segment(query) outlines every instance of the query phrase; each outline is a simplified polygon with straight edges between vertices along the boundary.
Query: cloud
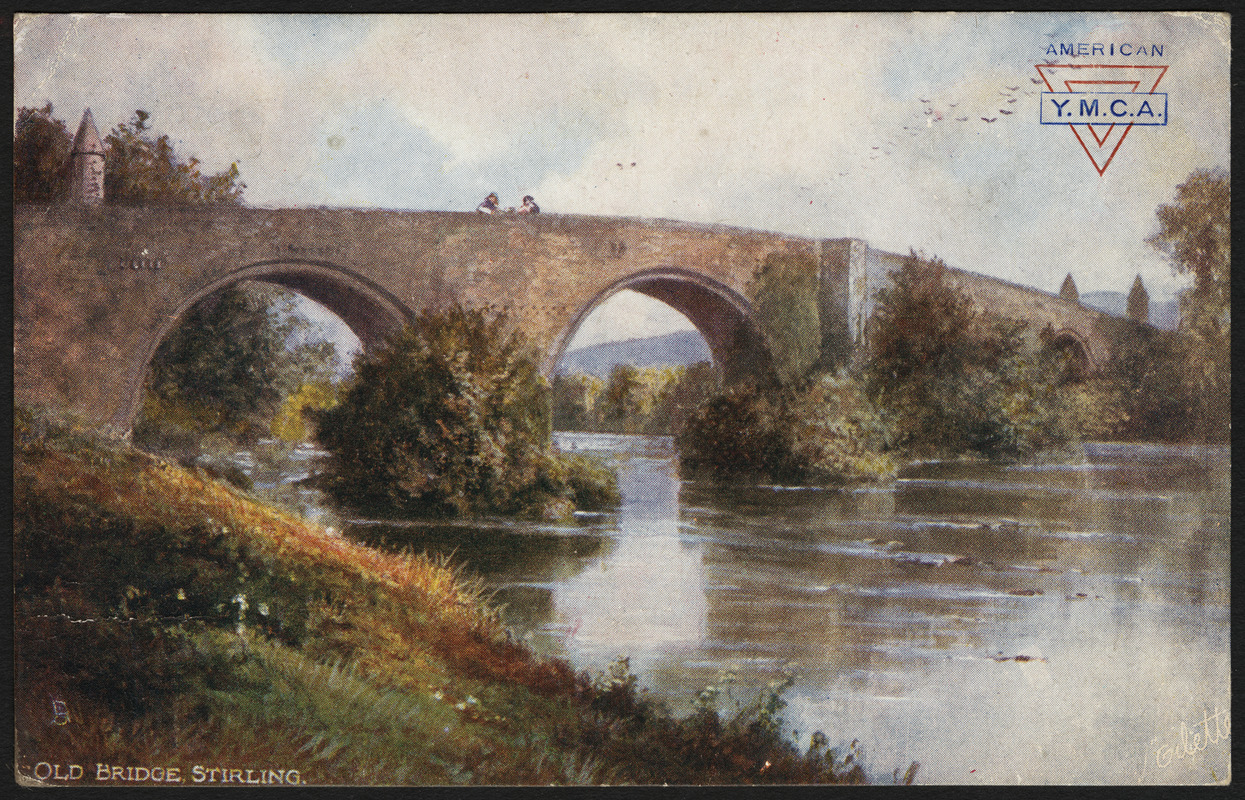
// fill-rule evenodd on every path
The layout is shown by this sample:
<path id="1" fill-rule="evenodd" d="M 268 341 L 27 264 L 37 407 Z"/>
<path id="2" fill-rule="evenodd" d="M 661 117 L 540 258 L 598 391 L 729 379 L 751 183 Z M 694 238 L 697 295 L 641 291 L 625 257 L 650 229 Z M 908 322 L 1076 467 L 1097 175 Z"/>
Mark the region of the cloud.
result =
<path id="1" fill-rule="evenodd" d="M 468 210 L 493 190 L 508 204 L 531 192 L 548 211 L 670 218 L 763 228 L 816 237 L 852 236 L 900 253 L 914 246 L 956 265 L 1053 290 L 1070 270 L 1083 290 L 1126 289 L 1136 272 L 1160 295 L 1182 284 L 1143 242 L 1154 226 L 1154 210 L 1193 169 L 1229 164 L 1229 48 L 1224 15 L 1096 14 L 938 14 L 283 17 L 238 15 L 108 16 L 19 16 L 15 22 L 15 103 L 36 106 L 51 99 L 72 128 L 80 108 L 90 104 L 103 132 L 143 107 L 211 170 L 239 159 L 250 202 L 266 206 L 349 205 Z M 1131 133 L 1105 175 L 1099 177 L 1067 129 L 1037 124 L 1036 64 L 1050 41 L 1164 42 L 1171 123 Z"/>

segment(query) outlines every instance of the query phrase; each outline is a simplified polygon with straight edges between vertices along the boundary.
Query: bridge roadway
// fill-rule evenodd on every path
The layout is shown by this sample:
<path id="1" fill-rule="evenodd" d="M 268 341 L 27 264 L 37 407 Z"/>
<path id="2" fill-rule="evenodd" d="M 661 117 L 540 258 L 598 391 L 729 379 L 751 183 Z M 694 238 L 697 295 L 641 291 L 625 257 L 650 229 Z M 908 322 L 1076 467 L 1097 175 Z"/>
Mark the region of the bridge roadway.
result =
<path id="1" fill-rule="evenodd" d="M 221 289 L 243 280 L 268 281 L 296 290 L 338 314 L 369 347 L 419 311 L 452 303 L 506 308 L 512 320 L 542 348 L 547 375 L 584 317 L 615 292 L 629 288 L 668 303 L 695 323 L 730 381 L 769 367 L 770 349 L 754 311 L 757 269 L 770 253 L 803 254 L 818 266 L 821 337 L 851 346 L 859 337 L 878 284 L 903 257 L 873 249 L 855 239 L 815 239 L 741 228 L 660 220 L 569 215 L 489 216 L 472 213 L 333 209 L 265 209 L 242 207 L 104 207 L 19 205 L 14 212 L 14 374 L 16 400 L 64 407 L 97 423 L 128 431 L 140 406 L 147 367 L 157 347 L 192 306 Z M 1055 295 L 954 269 L 951 279 L 993 310 L 1053 329 L 1081 350 L 1091 367 L 1110 359 L 1111 332 L 1121 321 Z"/>

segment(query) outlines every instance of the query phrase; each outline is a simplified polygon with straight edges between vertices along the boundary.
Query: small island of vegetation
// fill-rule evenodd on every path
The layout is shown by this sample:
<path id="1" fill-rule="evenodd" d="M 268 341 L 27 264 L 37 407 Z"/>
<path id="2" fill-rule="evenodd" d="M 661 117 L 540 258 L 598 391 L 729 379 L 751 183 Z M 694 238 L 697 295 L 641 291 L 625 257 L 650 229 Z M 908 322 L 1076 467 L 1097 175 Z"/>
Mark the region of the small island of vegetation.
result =
<path id="1" fill-rule="evenodd" d="M 550 445 L 553 407 L 603 428 L 642 407 L 661 409 L 635 430 L 653 431 L 685 418 L 676 440 L 686 474 L 729 480 L 834 483 L 891 479 L 906 460 L 950 457 L 1019 458 L 1084 438 L 1223 441 L 1228 435 L 1227 176 L 1211 172 L 1192 175 L 1160 217 L 1155 241 L 1194 282 L 1183 298 L 1185 326 L 1174 334 L 1123 324 L 1120 357 L 1100 375 L 1082 376 L 1049 337 L 980 308 L 947 281 L 942 262 L 912 254 L 879 294 L 865 349 L 843 364 L 798 332 L 815 329 L 805 265 L 771 258 L 759 274 L 758 307 L 790 326 L 767 331 L 782 366 L 771 381 L 725 388 L 691 410 L 689 400 L 717 381 L 710 368 L 695 368 L 646 395 L 638 372 L 620 370 L 603 396 L 610 410 L 598 414 L 572 381 L 559 386 L 564 403 L 552 407 L 536 353 L 500 314 L 454 307 L 424 314 L 358 362 L 353 377 L 341 383 L 330 347 L 291 345 L 285 296 L 275 290 L 244 286 L 223 291 L 159 347 L 133 442 L 116 441 L 46 410 L 18 407 L 14 427 L 15 679 L 24 688 L 16 702 L 17 770 L 31 775 L 35 762 L 70 763 L 86 754 L 113 764 L 296 766 L 297 782 L 333 784 L 859 783 L 866 779 L 856 748 L 837 753 L 820 730 L 798 748 L 782 718 L 784 681 L 769 684 L 751 701 L 720 709 L 716 687 L 707 687 L 682 719 L 641 690 L 625 659 L 592 676 L 536 654 L 508 629 L 479 581 L 469 579 L 444 555 L 369 546 L 250 495 L 245 474 L 204 468 L 202 442 L 252 443 L 264 437 L 314 438 L 332 457 L 318 484 L 339 503 L 374 515 L 444 517 L 503 515 L 549 520 L 618 504 L 613 471 L 585 455 L 557 453 Z M 242 196 L 237 169 L 205 177 L 148 131 L 146 113 L 109 135 L 114 202 L 237 203 Z M 19 110 L 14 152 L 19 200 L 53 201 L 63 196 L 68 133 L 48 108 Z M 48 723 L 49 700 L 66 721 Z"/>

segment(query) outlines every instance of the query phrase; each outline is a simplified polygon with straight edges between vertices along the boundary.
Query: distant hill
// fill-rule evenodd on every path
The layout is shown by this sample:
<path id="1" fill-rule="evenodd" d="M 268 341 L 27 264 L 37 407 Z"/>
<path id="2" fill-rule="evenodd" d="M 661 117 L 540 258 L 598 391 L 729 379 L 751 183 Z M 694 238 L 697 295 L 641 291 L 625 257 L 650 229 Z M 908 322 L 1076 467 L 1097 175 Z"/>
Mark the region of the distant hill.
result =
<path id="1" fill-rule="evenodd" d="M 565 352 L 557 365 L 557 372 L 591 374 L 606 379 L 616 364 L 629 363 L 639 367 L 692 364 L 703 361 L 712 361 L 712 356 L 703 338 L 697 331 L 678 331 L 673 333 L 658 336 L 603 343 Z M 1126 316 L 1127 293 L 1115 291 L 1084 292 L 1079 298 L 1082 304 L 1119 317 Z M 1150 305 L 1150 323 L 1156 327 L 1169 330 L 1175 329 L 1179 320 L 1178 301 L 1174 298 L 1166 301 L 1152 301 Z"/>
<path id="2" fill-rule="evenodd" d="M 679 331 L 659 336 L 603 343 L 565 352 L 557 365 L 557 372 L 589 374 L 604 378 L 608 376 L 616 364 L 627 363 L 640 367 L 675 365 L 686 365 L 704 361 L 712 361 L 711 354 L 702 336 L 697 331 Z"/>
<path id="3" fill-rule="evenodd" d="M 1115 316 L 1126 317 L 1127 301 L 1127 293 L 1116 291 L 1096 291 L 1080 294 L 1080 303 Z M 1179 320 L 1178 300 L 1173 298 L 1165 301 L 1151 301 L 1149 311 L 1149 323 L 1161 329 L 1173 330 L 1177 327 Z"/>

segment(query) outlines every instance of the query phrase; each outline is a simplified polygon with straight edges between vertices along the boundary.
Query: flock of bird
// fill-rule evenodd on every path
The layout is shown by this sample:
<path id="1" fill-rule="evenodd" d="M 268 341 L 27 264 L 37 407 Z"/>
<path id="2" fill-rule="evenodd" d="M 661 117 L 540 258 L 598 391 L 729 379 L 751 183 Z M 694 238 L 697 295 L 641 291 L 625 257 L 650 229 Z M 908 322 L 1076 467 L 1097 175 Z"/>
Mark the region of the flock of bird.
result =
<path id="1" fill-rule="evenodd" d="M 1020 91 L 1023 84 L 1015 86 L 1005 86 L 1006 91 L 999 91 L 998 94 L 1007 99 L 999 101 L 997 111 L 994 116 L 983 115 L 978 118 L 983 122 L 988 124 L 998 121 L 999 115 L 1009 116 L 1015 113 L 1014 109 L 1005 107 L 1017 102 L 1021 98 L 1015 94 Z M 923 98 L 916 98 L 926 106 L 924 114 L 927 118 L 926 127 L 943 120 L 943 112 L 935 108 L 932 100 Z M 970 115 L 953 117 L 956 122 L 969 122 Z M 906 125 L 903 129 L 911 131 L 910 135 L 919 135 L 919 126 L 915 129 Z M 1039 78 L 1029 78 L 1031 83 L 1040 85 L 1044 82 Z M 1022 95 L 1033 95 L 1035 91 L 1025 88 Z M 956 108 L 960 103 L 949 103 L 948 108 Z"/>
<path id="2" fill-rule="evenodd" d="M 909 136 L 919 136 L 923 130 L 927 130 L 945 120 L 965 123 L 970 121 L 972 114 L 966 114 L 961 102 L 946 103 L 944 107 L 931 98 L 917 98 L 924 107 L 922 116 L 925 121 L 925 125 L 914 125 L 902 126 Z M 1017 113 L 1014 104 L 1024 96 L 1031 96 L 1044 87 L 1041 78 L 1028 78 L 1035 87 L 1025 87 L 1023 83 L 1013 86 L 1005 86 L 997 93 L 1000 97 L 995 107 L 979 117 L 982 123 L 987 124 L 995 123 L 1002 117 Z M 891 155 L 896 144 L 895 140 L 888 140 L 881 144 L 871 146 L 868 161 L 874 161 L 883 155 Z M 846 177 L 851 170 L 838 172 L 839 177 Z M 956 108 L 961 116 L 956 116 Z"/>

